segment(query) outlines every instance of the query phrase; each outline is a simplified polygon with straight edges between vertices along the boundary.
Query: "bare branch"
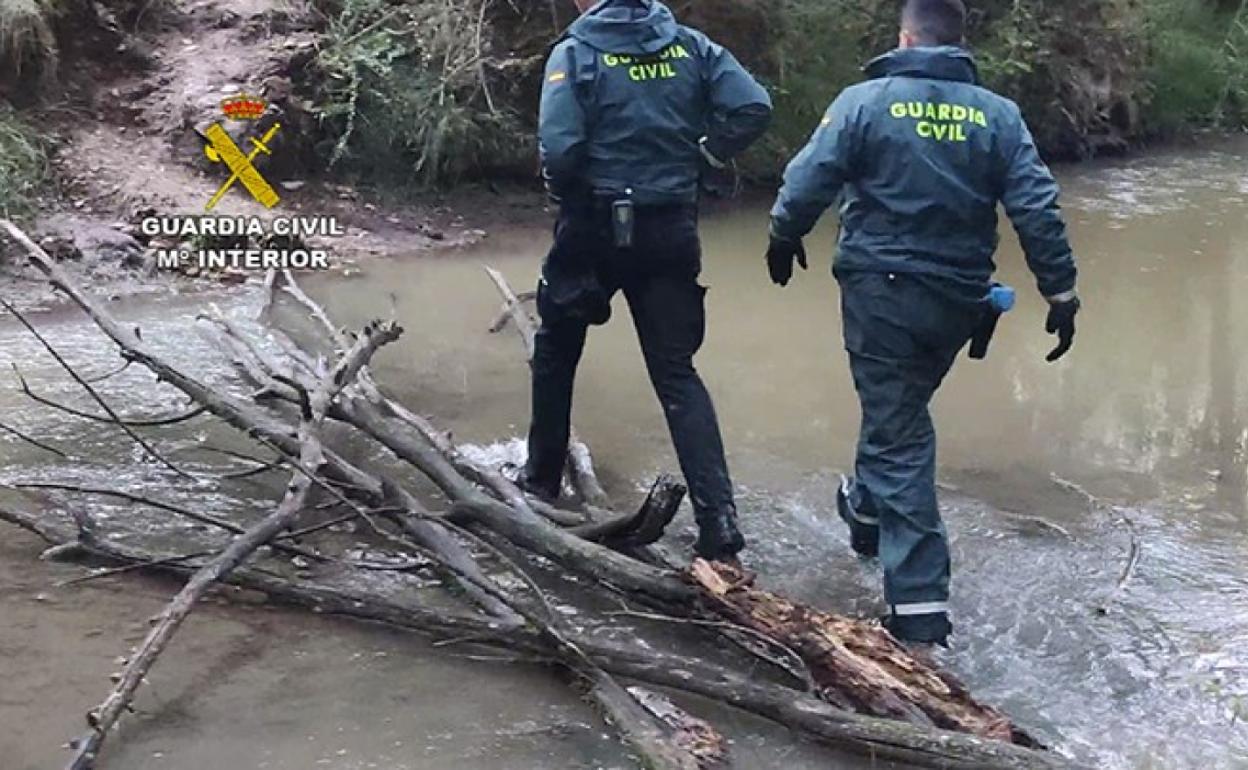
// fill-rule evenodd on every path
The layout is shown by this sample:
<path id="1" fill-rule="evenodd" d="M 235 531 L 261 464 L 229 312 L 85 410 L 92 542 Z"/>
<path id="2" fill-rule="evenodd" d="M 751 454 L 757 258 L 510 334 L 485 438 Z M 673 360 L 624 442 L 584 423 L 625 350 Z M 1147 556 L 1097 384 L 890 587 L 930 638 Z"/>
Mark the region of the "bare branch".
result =
<path id="1" fill-rule="evenodd" d="M 66 460 L 71 459 L 68 454 L 59 449 L 38 440 L 4 423 L 0 423 L 0 430 L 8 433 L 33 446 L 56 455 Z"/>
<path id="2" fill-rule="evenodd" d="M 36 393 L 31 389 L 16 362 L 10 362 L 18 381 L 20 388 L 25 395 L 38 403 L 74 416 L 92 421 L 115 425 L 120 424 L 132 427 L 147 427 L 166 426 L 185 422 L 206 413 L 207 409 L 202 406 L 197 407 L 186 413 L 172 417 L 141 420 L 129 418 L 114 419 L 108 416 L 89 413 L 60 403 Z"/>
<path id="3" fill-rule="evenodd" d="M 168 460 L 128 426 L 117 414 L 93 386 L 80 376 L 77 372 L 27 319 L 23 314 L 7 301 L 0 299 L 0 305 L 15 317 L 41 344 L 70 376 L 91 395 L 94 400 L 101 406 L 111 419 L 153 458 L 178 475 L 184 478 L 195 480 L 195 476 L 182 470 Z"/>

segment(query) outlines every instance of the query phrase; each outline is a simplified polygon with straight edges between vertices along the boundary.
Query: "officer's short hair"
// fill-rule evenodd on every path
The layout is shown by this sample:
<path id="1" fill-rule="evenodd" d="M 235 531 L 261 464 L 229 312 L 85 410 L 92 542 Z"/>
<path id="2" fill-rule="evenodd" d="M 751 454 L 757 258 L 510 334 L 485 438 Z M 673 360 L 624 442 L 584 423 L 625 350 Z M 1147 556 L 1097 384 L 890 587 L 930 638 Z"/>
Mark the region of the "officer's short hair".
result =
<path id="1" fill-rule="evenodd" d="M 961 45 L 965 40 L 966 8 L 962 0 L 907 0 L 903 6 L 902 19 L 903 27 L 918 37 L 921 43 L 935 45 Z"/>

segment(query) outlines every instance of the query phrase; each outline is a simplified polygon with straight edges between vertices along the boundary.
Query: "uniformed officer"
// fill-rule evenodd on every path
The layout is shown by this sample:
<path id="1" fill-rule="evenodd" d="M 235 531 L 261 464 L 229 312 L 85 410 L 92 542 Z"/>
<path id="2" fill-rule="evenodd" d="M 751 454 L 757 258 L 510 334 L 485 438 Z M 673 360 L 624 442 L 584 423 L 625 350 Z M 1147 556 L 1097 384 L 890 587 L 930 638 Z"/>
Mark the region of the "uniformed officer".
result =
<path id="1" fill-rule="evenodd" d="M 784 287 L 792 276 L 794 260 L 806 268 L 802 242 L 822 213 L 840 197 L 841 230 L 834 272 L 841 287 L 844 340 L 863 414 L 854 480 L 842 480 L 837 508 L 850 527 L 852 547 L 864 556 L 881 556 L 890 630 L 902 640 L 943 644 L 952 629 L 947 616 L 951 557 L 935 491 L 935 432 L 927 406 L 958 353 L 994 311 L 988 305 L 997 244 L 997 204 L 1002 203 L 1021 240 L 1028 264 L 1050 306 L 1046 330 L 1061 337 L 1049 360 L 1062 356 L 1073 342 L 1077 310 L 1076 267 L 1058 205 L 1058 187 L 1038 152 L 1016 104 L 979 86 L 975 63 L 964 47 L 965 8 L 961 0 L 910 0 L 904 5 L 899 48 L 869 63 L 867 81 L 845 90 L 833 103 L 805 148 L 790 163 L 772 217 L 768 264 L 773 281 Z"/>
<path id="2" fill-rule="evenodd" d="M 701 255 L 697 224 L 698 181 L 706 167 L 723 167 L 765 131 L 772 111 L 768 94 L 727 51 L 700 32 L 677 23 L 669 9 L 658 0 L 576 0 L 582 14 L 550 54 L 542 96 L 539 133 L 543 168 L 551 194 L 560 204 L 554 244 L 544 264 L 537 297 L 541 323 L 533 359 L 532 414 L 527 463 L 521 478 L 526 489 L 547 498 L 557 498 L 565 466 L 574 378 L 589 326 L 608 322 L 612 295 L 621 290 L 627 300 L 652 384 L 661 402 L 699 524 L 698 554 L 711 559 L 730 559 L 745 546 L 737 526 L 733 492 L 713 404 L 692 362 L 705 337 L 704 290 L 698 283 Z"/>

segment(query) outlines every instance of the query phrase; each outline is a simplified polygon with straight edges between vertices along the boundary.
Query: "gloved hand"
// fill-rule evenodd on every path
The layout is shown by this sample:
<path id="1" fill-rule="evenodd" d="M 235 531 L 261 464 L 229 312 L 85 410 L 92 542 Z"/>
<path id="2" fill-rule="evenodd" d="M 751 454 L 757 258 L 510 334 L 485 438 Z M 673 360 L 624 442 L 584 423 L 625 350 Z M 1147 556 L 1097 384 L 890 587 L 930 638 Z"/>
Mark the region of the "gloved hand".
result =
<path id="1" fill-rule="evenodd" d="M 1076 295 L 1062 301 L 1050 302 L 1050 308 L 1046 322 L 1046 332 L 1058 335 L 1059 345 L 1045 357 L 1047 362 L 1052 363 L 1063 357 L 1072 347 L 1076 332 L 1075 318 L 1080 309 L 1081 303 Z"/>
<path id="2" fill-rule="evenodd" d="M 702 159 L 700 171 L 700 187 L 702 191 L 715 198 L 728 199 L 736 197 L 740 185 L 735 162 L 722 160 L 710 149 L 708 137 L 703 137 L 699 143 Z"/>
<path id="3" fill-rule="evenodd" d="M 766 259 L 771 279 L 777 285 L 783 287 L 787 285 L 793 274 L 793 264 L 795 260 L 804 270 L 808 269 L 807 257 L 801 240 L 790 240 L 779 238 L 772 235 L 766 255 Z"/>

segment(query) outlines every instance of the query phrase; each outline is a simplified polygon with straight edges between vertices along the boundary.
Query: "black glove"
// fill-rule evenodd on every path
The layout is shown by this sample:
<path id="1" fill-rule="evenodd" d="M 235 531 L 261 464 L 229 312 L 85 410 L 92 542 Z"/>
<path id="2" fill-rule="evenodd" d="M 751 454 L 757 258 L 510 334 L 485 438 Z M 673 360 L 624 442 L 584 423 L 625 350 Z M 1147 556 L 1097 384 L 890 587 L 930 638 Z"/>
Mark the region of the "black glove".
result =
<path id="1" fill-rule="evenodd" d="M 793 240 L 782 239 L 772 236 L 766 255 L 766 259 L 771 279 L 777 285 L 783 287 L 787 285 L 793 274 L 793 265 L 794 259 L 804 270 L 808 269 L 807 258 L 801 239 Z"/>
<path id="2" fill-rule="evenodd" d="M 1059 345 L 1045 357 L 1047 362 L 1052 363 L 1063 357 L 1072 347 L 1076 332 L 1075 318 L 1081 307 L 1078 297 L 1072 297 L 1068 300 L 1051 303 L 1046 322 L 1046 333 L 1059 335 Z"/>

